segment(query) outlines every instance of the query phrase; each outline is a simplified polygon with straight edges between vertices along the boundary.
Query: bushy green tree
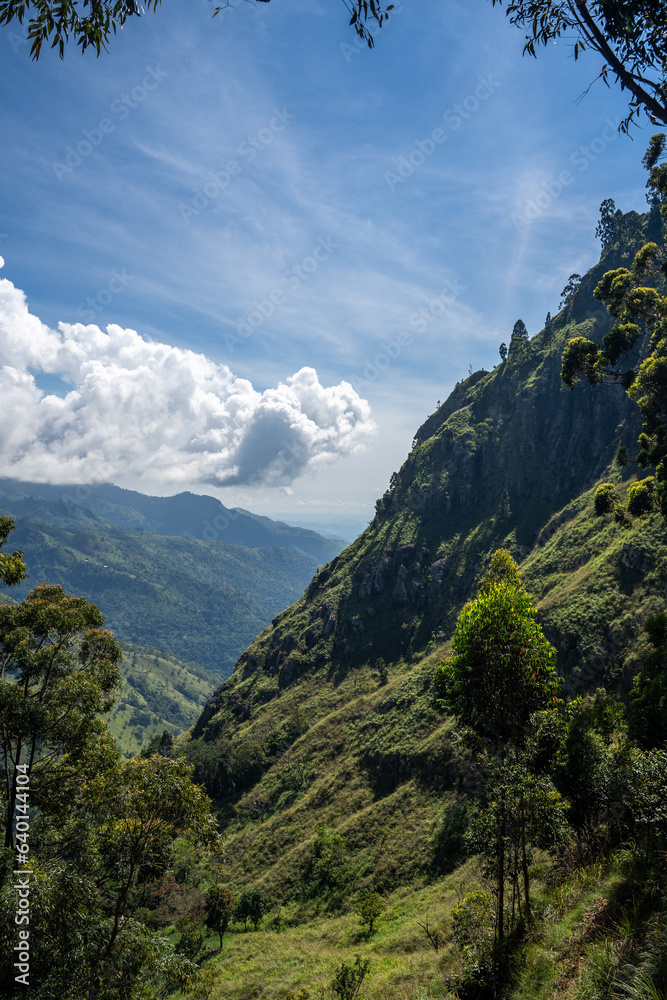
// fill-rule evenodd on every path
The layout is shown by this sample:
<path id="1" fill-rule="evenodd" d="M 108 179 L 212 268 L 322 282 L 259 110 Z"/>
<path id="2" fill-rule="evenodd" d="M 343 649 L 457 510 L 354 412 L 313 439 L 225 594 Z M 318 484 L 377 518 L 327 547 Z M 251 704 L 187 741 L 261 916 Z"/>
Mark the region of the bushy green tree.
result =
<path id="1" fill-rule="evenodd" d="M 259 924 L 270 908 L 271 902 L 269 898 L 260 890 L 250 890 L 242 893 L 236 905 L 235 912 L 235 920 L 243 920 L 246 930 L 248 919 L 252 922 L 255 932 Z"/>
<path id="2" fill-rule="evenodd" d="M 453 655 L 439 665 L 434 678 L 435 696 L 441 706 L 453 712 L 492 757 L 485 766 L 487 796 L 494 805 L 488 812 L 482 839 L 489 851 L 496 884 L 496 929 L 498 946 L 503 944 L 505 925 L 505 882 L 514 856 L 519 857 L 523 875 L 526 916 L 530 920 L 527 844 L 531 836 L 530 817 L 535 807 L 530 803 L 544 800 L 544 788 L 526 772 L 526 747 L 534 714 L 556 704 L 560 681 L 555 672 L 555 652 L 534 620 L 535 613 L 521 580 L 516 563 L 505 549 L 493 554 L 488 570 L 481 581 L 477 598 L 466 605 L 459 616 L 452 641 Z M 517 831 L 513 841 L 510 837 L 513 824 Z M 555 808 L 558 793 L 551 804 Z"/>
<path id="3" fill-rule="evenodd" d="M 596 490 L 594 497 L 594 509 L 596 516 L 602 516 L 608 513 L 613 513 L 618 503 L 615 485 L 611 483 L 602 483 Z"/>
<path id="4" fill-rule="evenodd" d="M 650 476 L 644 479 L 630 485 L 627 496 L 627 509 L 628 513 L 634 516 L 641 516 L 658 511 L 658 503 L 655 477 Z"/>
<path id="5" fill-rule="evenodd" d="M 0 653 L 2 673 L 0 680 L 0 755 L 3 770 L 5 815 L 3 820 L 6 847 L 13 847 L 12 822 L 16 799 L 19 766 L 25 765 L 31 778 L 32 805 L 42 807 L 46 794 L 53 801 L 58 785 L 79 768 L 86 769 L 88 756 L 104 731 L 104 726 L 97 715 L 109 709 L 120 683 L 119 662 L 123 652 L 109 631 L 103 630 L 104 619 L 97 607 L 84 599 L 65 594 L 60 586 L 43 585 L 33 590 L 21 604 L 0 606 Z"/>
<path id="6" fill-rule="evenodd" d="M 481 890 L 476 890 L 467 894 L 459 905 L 452 910 L 452 924 L 454 940 L 460 951 L 467 974 L 478 977 L 485 974 L 492 962 L 494 938 L 494 900 L 488 892 Z"/>
<path id="7" fill-rule="evenodd" d="M 435 692 L 443 707 L 451 711 L 485 743 L 498 753 L 511 746 L 520 747 L 524 743 L 531 714 L 548 704 L 555 703 L 561 680 L 555 674 L 555 650 L 545 638 L 541 628 L 535 621 L 535 611 L 519 578 L 517 566 L 508 554 L 497 554 L 487 576 L 482 581 L 477 599 L 467 604 L 459 616 L 452 641 L 453 655 L 439 665 L 435 677 Z"/>
<path id="8" fill-rule="evenodd" d="M 347 865 L 345 837 L 328 829 L 323 825 L 318 828 L 312 847 L 305 875 L 306 883 L 311 894 L 329 896 L 343 893 L 350 879 Z"/>
<path id="9" fill-rule="evenodd" d="M 369 934 L 372 934 L 374 924 L 384 911 L 385 905 L 381 896 L 376 891 L 363 896 L 356 904 L 355 908 L 361 924 L 368 927 Z"/>
<path id="10" fill-rule="evenodd" d="M 219 884 L 207 890 L 205 898 L 206 913 L 205 918 L 206 926 L 219 934 L 221 950 L 223 943 L 223 936 L 235 914 L 235 902 L 233 892 Z"/>
<path id="11" fill-rule="evenodd" d="M 185 915 L 177 921 L 175 927 L 179 933 L 179 937 L 174 948 L 175 952 L 184 956 L 195 963 L 204 949 L 205 934 L 200 924 Z"/>

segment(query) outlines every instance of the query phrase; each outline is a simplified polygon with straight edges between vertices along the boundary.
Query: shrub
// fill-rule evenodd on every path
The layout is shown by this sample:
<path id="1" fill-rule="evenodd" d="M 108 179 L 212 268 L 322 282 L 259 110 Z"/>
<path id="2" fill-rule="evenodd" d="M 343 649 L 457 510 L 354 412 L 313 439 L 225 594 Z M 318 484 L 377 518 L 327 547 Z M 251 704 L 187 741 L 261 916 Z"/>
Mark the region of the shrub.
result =
<path id="1" fill-rule="evenodd" d="M 604 483 L 597 488 L 594 497 L 594 508 L 596 516 L 601 516 L 605 514 L 613 512 L 617 504 L 616 491 L 614 485 L 610 483 Z"/>
<path id="2" fill-rule="evenodd" d="M 370 960 L 362 959 L 356 954 L 354 965 L 343 962 L 336 972 L 331 984 L 332 991 L 342 1000 L 355 1000 L 359 993 L 363 981 L 370 969 Z"/>
<path id="3" fill-rule="evenodd" d="M 657 509 L 656 486 L 656 478 L 652 476 L 631 485 L 628 491 L 627 504 L 628 513 L 634 516 L 640 516 L 651 513 Z"/>

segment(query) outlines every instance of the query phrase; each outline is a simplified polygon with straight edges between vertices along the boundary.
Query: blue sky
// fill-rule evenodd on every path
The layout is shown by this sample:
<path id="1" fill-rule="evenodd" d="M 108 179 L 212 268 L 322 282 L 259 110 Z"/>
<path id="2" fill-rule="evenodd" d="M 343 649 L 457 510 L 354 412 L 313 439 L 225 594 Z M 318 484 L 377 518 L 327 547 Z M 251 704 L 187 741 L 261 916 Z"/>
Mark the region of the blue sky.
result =
<path id="1" fill-rule="evenodd" d="M 339 0 L 278 0 L 256 5 L 240 0 L 212 20 L 213 4 L 177 2 L 128 22 L 99 59 L 71 48 L 62 62 L 48 50 L 35 65 L 17 26 L 0 31 L 0 247 L 5 305 L 0 324 L 15 402 L 13 428 L 29 410 L 23 434 L 5 432 L 0 444 L 5 474 L 33 478 L 91 478 L 95 469 L 121 485 L 164 494 L 187 488 L 271 515 L 370 518 L 374 501 L 405 457 L 417 428 L 469 369 L 492 368 L 518 317 L 536 334 L 570 274 L 587 270 L 600 254 L 594 234 L 602 198 L 614 197 L 618 208 L 645 210 L 643 153 L 652 129 L 634 130 L 634 141 L 615 130 L 626 109 L 625 95 L 598 82 L 579 100 L 601 68 L 594 53 L 574 61 L 568 42 L 552 45 L 535 60 L 522 57 L 522 34 L 487 0 L 430 4 L 401 0 L 370 51 L 358 43 Z"/>

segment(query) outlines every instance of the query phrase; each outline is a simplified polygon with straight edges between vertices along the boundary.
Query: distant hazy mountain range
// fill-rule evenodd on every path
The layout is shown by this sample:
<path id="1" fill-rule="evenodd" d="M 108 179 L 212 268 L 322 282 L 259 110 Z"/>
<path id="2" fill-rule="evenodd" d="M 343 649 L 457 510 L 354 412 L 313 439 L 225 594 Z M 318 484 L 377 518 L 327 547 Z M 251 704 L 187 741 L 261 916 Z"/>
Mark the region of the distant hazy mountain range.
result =
<path id="1" fill-rule="evenodd" d="M 139 667 L 126 676 L 124 723 L 133 717 L 134 736 L 126 745 L 142 744 L 142 731 L 169 721 L 169 728 L 185 728 L 194 720 L 208 693 L 230 673 L 239 654 L 285 608 L 301 596 L 317 569 L 341 551 L 345 543 L 243 511 L 226 509 L 217 499 L 185 493 L 170 497 L 151 497 L 109 485 L 47 485 L 0 479 L 0 510 L 13 516 L 17 525 L 10 546 L 23 549 L 30 577 L 18 588 L 3 590 L 0 599 L 19 599 L 40 582 L 61 583 L 65 590 L 82 595 L 99 606 L 109 626 L 124 645 L 150 649 L 144 655 L 134 647 L 134 661 L 145 672 L 155 667 L 158 653 L 174 664 L 185 697 L 180 709 L 156 695 L 159 685 L 143 683 L 136 689 Z M 188 665 L 196 667 L 192 684 L 182 685 Z"/>

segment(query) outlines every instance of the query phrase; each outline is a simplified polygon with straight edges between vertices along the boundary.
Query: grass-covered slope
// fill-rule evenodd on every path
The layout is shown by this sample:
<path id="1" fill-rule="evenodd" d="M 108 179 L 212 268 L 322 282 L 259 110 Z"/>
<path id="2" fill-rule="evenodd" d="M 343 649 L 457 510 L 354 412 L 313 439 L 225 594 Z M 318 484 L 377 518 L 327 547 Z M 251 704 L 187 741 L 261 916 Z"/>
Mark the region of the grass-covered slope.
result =
<path id="1" fill-rule="evenodd" d="M 125 643 L 121 664 L 122 688 L 113 707 L 105 718 L 122 752 L 127 756 L 134 756 L 146 745 L 152 736 L 168 731 L 174 736 L 189 728 L 199 715 L 202 705 L 214 687 L 214 675 L 193 663 L 184 663 L 174 657 L 143 647 Z"/>

